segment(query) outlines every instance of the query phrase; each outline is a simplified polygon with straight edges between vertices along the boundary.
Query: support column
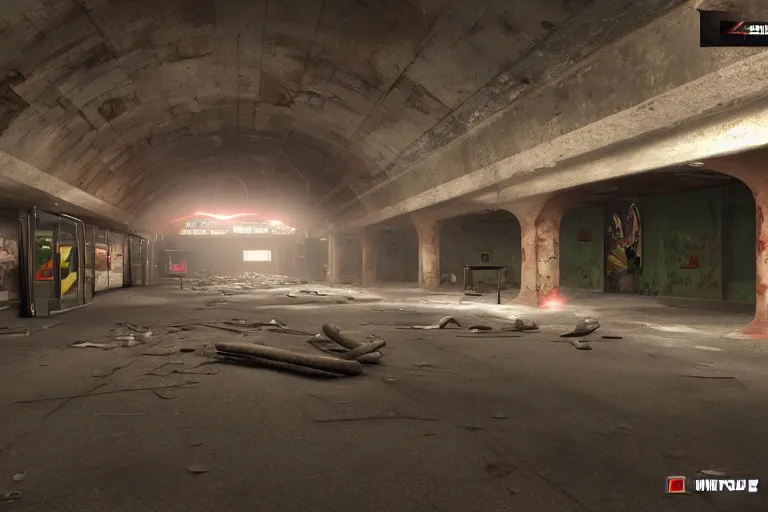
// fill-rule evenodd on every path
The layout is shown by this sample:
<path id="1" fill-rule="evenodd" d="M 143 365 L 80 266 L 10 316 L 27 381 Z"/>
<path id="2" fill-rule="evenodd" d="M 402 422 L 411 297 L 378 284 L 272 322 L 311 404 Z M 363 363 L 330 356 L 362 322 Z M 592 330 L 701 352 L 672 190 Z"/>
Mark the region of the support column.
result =
<path id="1" fill-rule="evenodd" d="M 440 281 L 440 245 L 439 241 L 440 227 L 440 221 L 433 218 L 425 217 L 413 217 L 413 223 L 418 235 L 419 261 L 419 288 L 430 290 L 435 290 L 439 287 Z"/>
<path id="2" fill-rule="evenodd" d="M 750 188 L 754 196 L 756 211 L 756 294 L 755 315 L 751 323 L 742 329 L 742 333 L 758 339 L 768 339 L 768 219 L 764 218 L 768 210 L 768 162 L 768 150 L 759 150 L 751 152 L 715 159 L 704 162 L 707 168 L 726 174 L 738 179 Z"/>
<path id="3" fill-rule="evenodd" d="M 330 232 L 328 236 L 328 266 L 327 279 L 330 284 L 340 284 L 342 267 L 344 246 L 343 241 L 343 236 L 337 232 Z"/>
<path id="4" fill-rule="evenodd" d="M 517 217 L 521 227 L 521 288 L 515 303 L 531 306 L 543 306 L 550 300 L 559 296 L 559 240 L 560 222 L 565 211 L 560 203 L 540 198 L 533 199 L 505 207 L 509 211 Z"/>
<path id="5" fill-rule="evenodd" d="M 362 283 L 363 287 L 370 287 L 375 285 L 376 281 L 375 243 L 375 238 L 374 233 L 367 229 L 360 231 L 359 236 L 360 236 L 362 259 Z"/>

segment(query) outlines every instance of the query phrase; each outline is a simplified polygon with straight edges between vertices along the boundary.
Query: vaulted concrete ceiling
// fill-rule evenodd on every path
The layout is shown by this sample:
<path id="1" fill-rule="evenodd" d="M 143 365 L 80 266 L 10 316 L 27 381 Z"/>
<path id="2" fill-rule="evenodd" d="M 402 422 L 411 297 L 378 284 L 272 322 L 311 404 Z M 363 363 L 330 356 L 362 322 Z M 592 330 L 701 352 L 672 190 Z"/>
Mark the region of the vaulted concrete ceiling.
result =
<path id="1" fill-rule="evenodd" d="M 234 175 L 248 186 L 251 200 L 280 204 L 300 203 L 305 210 L 333 217 L 341 205 L 355 204 L 356 197 L 467 130 L 545 81 L 554 68 L 571 65 L 604 43 L 627 32 L 616 28 L 620 20 L 629 29 L 643 24 L 680 1 L 648 0 L 627 19 L 620 16 L 632 2 L 573 0 L 156 0 L 3 0 L 0 21 L 0 150 L 134 215 L 179 215 L 192 204 L 203 205 L 223 178 Z M 541 42 L 575 20 L 587 30 L 572 28 L 559 47 L 540 50 Z"/>

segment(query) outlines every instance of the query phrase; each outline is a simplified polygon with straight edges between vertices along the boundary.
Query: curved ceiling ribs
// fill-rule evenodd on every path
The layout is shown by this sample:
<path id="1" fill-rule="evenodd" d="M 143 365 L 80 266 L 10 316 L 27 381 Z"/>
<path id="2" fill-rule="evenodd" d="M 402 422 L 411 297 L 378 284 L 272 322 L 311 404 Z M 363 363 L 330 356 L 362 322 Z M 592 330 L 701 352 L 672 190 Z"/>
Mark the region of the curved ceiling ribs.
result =
<path id="1" fill-rule="evenodd" d="M 544 37 L 591 0 L 479 0 L 471 3 L 452 0 L 53 0 L 24 0 L 8 5 L 0 16 L 0 149 L 133 214 L 147 211 L 150 204 L 172 195 L 205 194 L 218 177 L 231 173 L 273 196 L 288 193 L 327 213 L 367 191 L 397 160 L 400 155 Z"/>

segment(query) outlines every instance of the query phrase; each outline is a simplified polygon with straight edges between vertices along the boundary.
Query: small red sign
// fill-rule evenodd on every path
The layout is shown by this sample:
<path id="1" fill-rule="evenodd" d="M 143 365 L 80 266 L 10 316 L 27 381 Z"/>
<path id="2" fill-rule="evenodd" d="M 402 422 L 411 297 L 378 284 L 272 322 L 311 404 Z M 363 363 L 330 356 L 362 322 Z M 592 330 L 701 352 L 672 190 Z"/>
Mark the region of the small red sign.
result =
<path id="1" fill-rule="evenodd" d="M 698 269 L 699 267 L 699 258 L 696 256 L 691 256 L 690 255 L 689 260 L 686 264 L 681 265 L 680 269 Z"/>
<path id="2" fill-rule="evenodd" d="M 591 231 L 585 230 L 581 230 L 578 234 L 578 241 L 581 242 L 590 242 L 592 239 L 592 235 Z"/>
<path id="3" fill-rule="evenodd" d="M 667 487 L 666 492 L 669 494 L 686 494 L 686 477 L 682 476 L 672 476 L 667 478 Z"/>

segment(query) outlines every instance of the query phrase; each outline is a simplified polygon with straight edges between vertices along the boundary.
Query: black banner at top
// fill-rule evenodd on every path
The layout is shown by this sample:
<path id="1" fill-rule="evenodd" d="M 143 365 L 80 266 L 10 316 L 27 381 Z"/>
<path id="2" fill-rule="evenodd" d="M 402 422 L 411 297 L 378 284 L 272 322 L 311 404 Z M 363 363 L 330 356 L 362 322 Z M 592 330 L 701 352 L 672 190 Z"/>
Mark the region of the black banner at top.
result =
<path id="1" fill-rule="evenodd" d="M 700 47 L 757 47 L 768 46 L 768 18 L 762 22 L 739 18 L 738 14 L 728 12 L 699 10 L 700 16 Z"/>

